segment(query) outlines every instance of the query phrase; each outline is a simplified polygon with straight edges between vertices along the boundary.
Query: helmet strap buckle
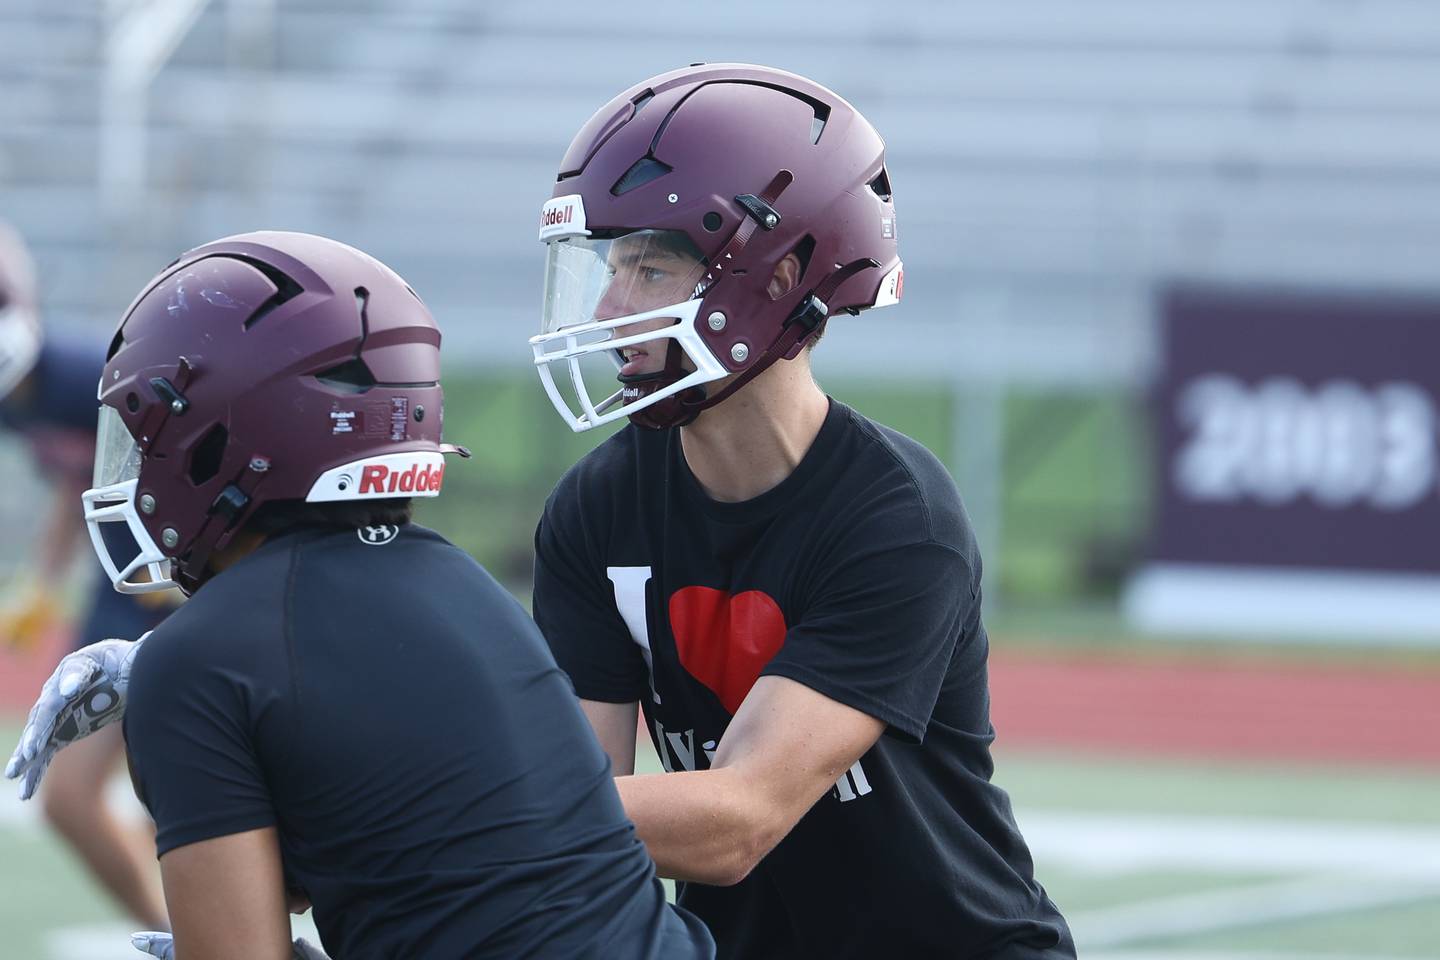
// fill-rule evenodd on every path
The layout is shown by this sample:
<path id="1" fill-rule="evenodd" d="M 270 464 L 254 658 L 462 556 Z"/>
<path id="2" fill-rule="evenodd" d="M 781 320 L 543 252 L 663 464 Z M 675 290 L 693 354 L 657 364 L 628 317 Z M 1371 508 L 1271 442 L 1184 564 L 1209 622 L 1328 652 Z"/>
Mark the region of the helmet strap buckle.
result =
<path id="1" fill-rule="evenodd" d="M 786 320 L 784 325 L 788 327 L 795 324 L 802 326 L 807 334 L 812 332 L 824 322 L 828 316 L 829 309 L 825 302 L 813 292 L 804 298 Z"/>

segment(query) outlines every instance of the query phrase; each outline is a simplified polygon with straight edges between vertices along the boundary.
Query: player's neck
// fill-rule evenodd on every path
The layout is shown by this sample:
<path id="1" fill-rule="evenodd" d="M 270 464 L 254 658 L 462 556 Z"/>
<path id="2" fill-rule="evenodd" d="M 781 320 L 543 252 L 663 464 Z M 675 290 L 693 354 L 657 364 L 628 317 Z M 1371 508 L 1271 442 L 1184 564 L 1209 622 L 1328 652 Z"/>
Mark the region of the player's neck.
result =
<path id="1" fill-rule="evenodd" d="M 694 423 L 681 429 L 682 450 L 693 475 L 710 498 L 726 502 L 750 500 L 779 484 L 795 470 L 819 433 L 828 412 L 828 399 L 811 376 L 807 356 L 790 362 L 780 361 L 719 405 L 703 412 Z"/>
<path id="2" fill-rule="evenodd" d="M 241 529 L 224 549 L 215 551 L 208 560 L 208 567 L 212 574 L 217 574 L 229 568 L 245 556 L 253 552 L 263 544 L 265 539 L 264 535 Z"/>

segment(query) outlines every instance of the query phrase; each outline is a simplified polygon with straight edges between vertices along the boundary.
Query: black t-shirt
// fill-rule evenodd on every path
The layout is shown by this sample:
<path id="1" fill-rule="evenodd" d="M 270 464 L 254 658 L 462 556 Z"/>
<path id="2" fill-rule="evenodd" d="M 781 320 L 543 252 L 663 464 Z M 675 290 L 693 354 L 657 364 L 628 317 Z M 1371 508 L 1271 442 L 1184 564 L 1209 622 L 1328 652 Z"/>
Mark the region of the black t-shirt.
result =
<path id="1" fill-rule="evenodd" d="M 125 730 L 137 789 L 156 822 L 159 853 L 194 842 L 268 826 L 279 832 L 287 885 L 309 896 L 325 948 L 337 960 L 353 958 L 709 957 L 713 947 L 697 920 L 668 906 L 648 855 L 622 810 L 608 763 L 563 676 L 524 610 L 475 561 L 431 531 L 407 526 L 354 529 L 306 528 L 272 539 L 208 583 L 151 635 L 135 660 Z"/>
<path id="2" fill-rule="evenodd" d="M 723 958 L 1074 957 L 1066 922 L 1033 877 L 1032 862 L 1003 791 L 992 785 L 985 632 L 980 620 L 980 559 L 954 483 L 941 464 L 919 444 L 833 401 L 820 434 L 795 471 L 777 487 L 747 502 L 722 504 L 707 497 L 685 464 L 678 431 L 621 430 L 570 470 L 551 497 L 537 533 L 534 613 L 548 642 L 582 699 L 642 703 L 648 728 L 667 769 L 705 769 L 739 704 L 760 674 L 786 676 L 887 723 L 886 733 L 745 880 L 730 889 L 684 883 L 679 900 L 709 924 Z"/>

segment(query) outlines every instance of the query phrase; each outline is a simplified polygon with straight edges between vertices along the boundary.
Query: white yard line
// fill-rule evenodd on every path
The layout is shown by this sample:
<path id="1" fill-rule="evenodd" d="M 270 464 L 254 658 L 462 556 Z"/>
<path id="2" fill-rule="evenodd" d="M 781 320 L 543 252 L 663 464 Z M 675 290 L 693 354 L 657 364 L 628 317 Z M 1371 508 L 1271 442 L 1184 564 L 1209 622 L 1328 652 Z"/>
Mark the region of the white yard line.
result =
<path id="1" fill-rule="evenodd" d="M 1357 822 L 1135 814 L 1103 814 L 1021 810 L 1017 818 L 1041 869 L 1048 863 L 1079 871 L 1121 873 L 1174 870 L 1194 870 L 1215 873 L 1339 873 L 1361 878 L 1440 880 L 1440 827 Z"/>
<path id="2" fill-rule="evenodd" d="M 1219 890 L 1157 898 L 1067 915 L 1078 945 L 1087 948 L 1110 947 L 1150 940 L 1179 937 L 1352 911 L 1417 902 L 1440 897 L 1440 881 L 1385 880 L 1332 877 L 1305 878 L 1258 885 L 1235 886 Z"/>

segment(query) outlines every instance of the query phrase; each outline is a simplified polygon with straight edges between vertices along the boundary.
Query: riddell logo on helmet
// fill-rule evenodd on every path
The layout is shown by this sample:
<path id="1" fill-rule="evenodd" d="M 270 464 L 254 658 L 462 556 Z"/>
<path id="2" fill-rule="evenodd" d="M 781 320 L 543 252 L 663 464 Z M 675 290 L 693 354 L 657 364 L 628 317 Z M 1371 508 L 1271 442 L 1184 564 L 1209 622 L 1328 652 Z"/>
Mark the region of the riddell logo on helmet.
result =
<path id="1" fill-rule="evenodd" d="M 414 463 L 404 470 L 389 468 L 382 464 L 366 464 L 362 470 L 358 494 L 362 496 L 369 494 L 399 494 L 438 493 L 443 486 L 444 464 L 436 465 Z"/>
<path id="2" fill-rule="evenodd" d="M 543 241 L 562 236 L 587 236 L 585 208 L 582 196 L 578 194 L 572 194 L 551 199 L 543 205 L 540 217 L 539 239 Z"/>
<path id="3" fill-rule="evenodd" d="M 317 478 L 305 499 L 308 503 L 390 497 L 434 497 L 440 495 L 444 474 L 444 461 L 442 451 L 403 452 L 373 456 L 332 467 Z"/>
<path id="4" fill-rule="evenodd" d="M 898 303 L 903 296 L 904 280 L 903 264 L 897 263 L 895 267 L 882 278 L 874 303 L 874 307 L 881 307 Z"/>

